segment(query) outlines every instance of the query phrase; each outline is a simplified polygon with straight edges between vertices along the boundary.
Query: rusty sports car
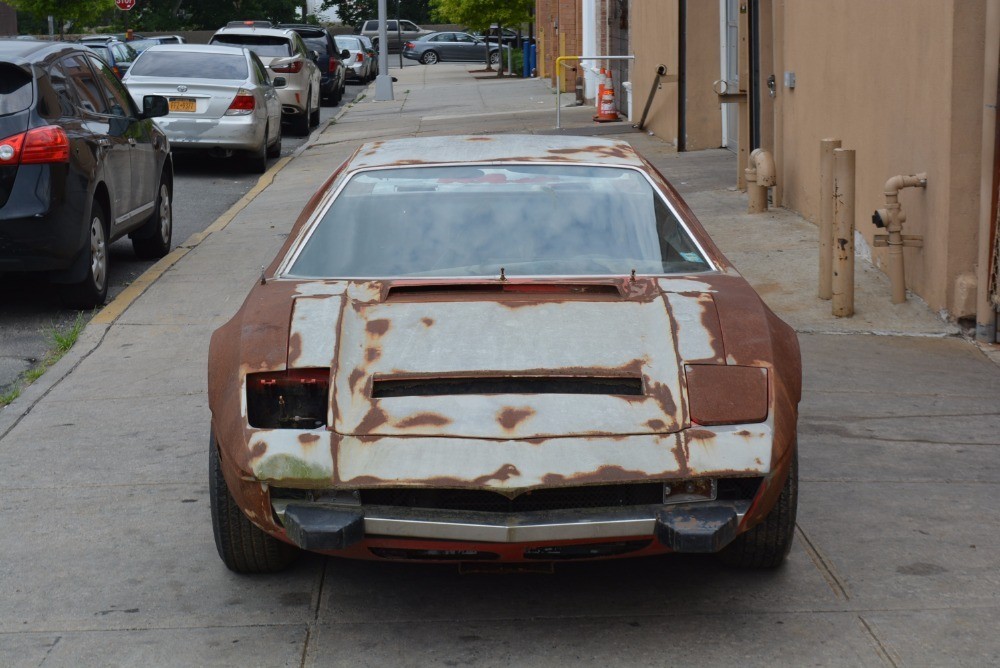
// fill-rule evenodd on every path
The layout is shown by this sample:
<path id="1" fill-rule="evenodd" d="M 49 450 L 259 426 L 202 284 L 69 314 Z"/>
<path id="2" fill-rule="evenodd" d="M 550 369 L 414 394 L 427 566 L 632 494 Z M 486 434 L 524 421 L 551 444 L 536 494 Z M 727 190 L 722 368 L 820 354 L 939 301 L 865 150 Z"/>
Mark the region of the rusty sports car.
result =
<path id="1" fill-rule="evenodd" d="M 473 562 L 546 562 L 681 553 L 715 553 L 730 565 L 758 568 L 781 565 L 792 543 L 797 499 L 796 423 L 802 373 L 796 335 L 765 304 L 716 247 L 672 186 L 626 143 L 577 137 L 468 136 L 376 142 L 364 145 L 324 184 L 295 222 L 287 241 L 235 316 L 212 336 L 208 374 L 211 413 L 210 482 L 214 534 L 221 560 L 237 573 L 284 569 L 300 550 L 364 559 Z"/>

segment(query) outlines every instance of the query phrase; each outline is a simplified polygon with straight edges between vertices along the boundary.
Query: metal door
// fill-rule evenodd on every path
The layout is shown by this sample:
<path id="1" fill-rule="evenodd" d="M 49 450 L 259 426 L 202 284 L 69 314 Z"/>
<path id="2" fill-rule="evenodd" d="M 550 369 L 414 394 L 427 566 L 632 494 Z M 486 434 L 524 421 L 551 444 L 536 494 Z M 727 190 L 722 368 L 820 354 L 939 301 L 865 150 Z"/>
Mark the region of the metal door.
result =
<path id="1" fill-rule="evenodd" d="M 726 81 L 727 87 L 727 92 L 734 93 L 739 90 L 738 33 L 739 11 L 739 0 L 722 0 L 724 5 L 723 24 L 723 38 L 722 79 Z M 739 105 L 735 104 L 724 104 L 723 109 L 723 145 L 731 151 L 737 151 L 739 121 L 738 117 Z"/>

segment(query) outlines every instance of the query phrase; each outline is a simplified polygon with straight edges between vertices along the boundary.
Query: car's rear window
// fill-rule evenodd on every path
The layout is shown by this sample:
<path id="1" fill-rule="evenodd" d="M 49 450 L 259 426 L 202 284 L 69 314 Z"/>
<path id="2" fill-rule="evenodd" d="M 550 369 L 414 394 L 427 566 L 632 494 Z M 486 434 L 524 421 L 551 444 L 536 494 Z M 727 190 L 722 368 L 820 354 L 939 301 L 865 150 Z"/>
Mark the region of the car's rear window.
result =
<path id="1" fill-rule="evenodd" d="M 356 38 L 348 36 L 335 36 L 335 42 L 338 49 L 359 50 L 361 49 L 361 41 Z"/>
<path id="2" fill-rule="evenodd" d="M 326 55 L 327 51 L 327 43 L 326 38 L 322 36 L 314 37 L 308 37 L 302 36 L 303 40 L 309 49 L 317 51 L 322 57 Z"/>
<path id="3" fill-rule="evenodd" d="M 336 278 L 499 276 L 502 267 L 508 276 L 555 275 L 629 275 L 632 270 L 642 274 L 689 273 L 711 269 L 701 251 L 660 194 L 639 171 L 625 168 L 572 165 L 490 165 L 380 169 L 355 174 L 321 217 L 291 263 L 285 275 L 297 277 Z"/>
<path id="4" fill-rule="evenodd" d="M 170 78 L 193 78 L 231 80 L 244 80 L 248 78 L 249 72 L 246 58 L 241 54 L 210 54 L 194 52 L 162 51 L 152 50 L 144 52 L 136 61 L 130 70 L 129 75 Z"/>
<path id="5" fill-rule="evenodd" d="M 274 36 L 231 34 L 215 35 L 209 43 L 219 45 L 244 46 L 255 52 L 258 56 L 267 58 L 280 57 L 285 57 L 293 55 L 290 39 Z"/>
<path id="6" fill-rule="evenodd" d="M 0 63 L 0 115 L 6 115 L 20 112 L 28 109 L 31 105 L 33 98 L 32 76 L 20 67 L 9 63 Z"/>
<path id="7" fill-rule="evenodd" d="M 83 45 L 93 51 L 107 63 L 112 63 L 113 59 L 110 51 L 107 47 L 103 46 L 99 46 L 88 44 Z"/>

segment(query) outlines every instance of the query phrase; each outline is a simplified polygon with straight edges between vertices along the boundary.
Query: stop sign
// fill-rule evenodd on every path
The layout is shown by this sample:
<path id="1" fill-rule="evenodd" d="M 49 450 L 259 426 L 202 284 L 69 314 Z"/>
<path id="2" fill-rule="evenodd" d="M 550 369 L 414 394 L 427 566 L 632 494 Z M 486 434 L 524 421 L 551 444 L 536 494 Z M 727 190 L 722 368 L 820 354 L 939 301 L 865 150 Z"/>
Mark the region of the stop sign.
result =
<path id="1" fill-rule="evenodd" d="M 115 0 L 118 9 L 126 11 L 130 10 L 134 7 L 136 0 Z"/>

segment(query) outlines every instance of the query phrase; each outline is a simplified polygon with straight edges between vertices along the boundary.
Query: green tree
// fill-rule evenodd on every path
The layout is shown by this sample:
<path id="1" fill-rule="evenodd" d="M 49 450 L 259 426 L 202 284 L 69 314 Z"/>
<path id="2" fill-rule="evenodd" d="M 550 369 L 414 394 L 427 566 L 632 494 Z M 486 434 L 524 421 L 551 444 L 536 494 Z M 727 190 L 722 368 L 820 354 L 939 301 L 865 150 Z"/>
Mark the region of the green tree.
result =
<path id="1" fill-rule="evenodd" d="M 435 19 L 441 22 L 465 25 L 473 30 L 486 30 L 494 23 L 507 26 L 515 26 L 531 21 L 531 11 L 535 5 L 534 0 L 431 0 L 431 8 Z"/>
<path id="2" fill-rule="evenodd" d="M 22 12 L 32 15 L 38 20 L 45 21 L 49 15 L 53 16 L 61 34 L 64 23 L 71 22 L 76 26 L 90 26 L 102 16 L 115 8 L 114 0 L 4 0 L 7 4 Z"/>
<path id="3" fill-rule="evenodd" d="M 345 25 L 356 27 L 366 20 L 378 18 L 377 11 L 377 0 L 324 0 L 321 9 L 336 9 L 341 22 Z M 413 21 L 418 24 L 426 22 L 431 19 L 430 0 L 387 0 L 387 19 L 394 19 L 398 13 L 401 19 Z"/>

